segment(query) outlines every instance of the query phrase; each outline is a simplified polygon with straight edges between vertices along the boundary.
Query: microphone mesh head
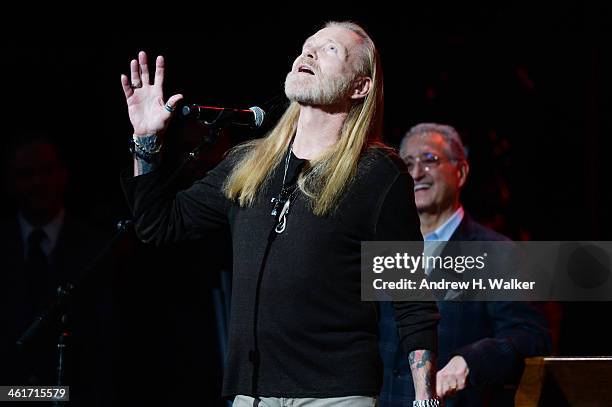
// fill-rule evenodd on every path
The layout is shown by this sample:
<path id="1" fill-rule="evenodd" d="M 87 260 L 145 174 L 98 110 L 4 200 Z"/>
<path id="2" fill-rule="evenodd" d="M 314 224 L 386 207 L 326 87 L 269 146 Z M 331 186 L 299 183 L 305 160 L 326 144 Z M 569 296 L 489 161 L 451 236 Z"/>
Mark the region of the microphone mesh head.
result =
<path id="1" fill-rule="evenodd" d="M 190 106 L 186 105 L 182 108 L 182 115 L 186 117 L 190 115 L 192 112 Z"/>
<path id="2" fill-rule="evenodd" d="M 256 128 L 260 127 L 261 126 L 263 122 L 265 117 L 265 113 L 264 110 L 257 106 L 254 106 L 248 109 L 254 113 L 255 117 L 255 121 L 254 124 Z"/>

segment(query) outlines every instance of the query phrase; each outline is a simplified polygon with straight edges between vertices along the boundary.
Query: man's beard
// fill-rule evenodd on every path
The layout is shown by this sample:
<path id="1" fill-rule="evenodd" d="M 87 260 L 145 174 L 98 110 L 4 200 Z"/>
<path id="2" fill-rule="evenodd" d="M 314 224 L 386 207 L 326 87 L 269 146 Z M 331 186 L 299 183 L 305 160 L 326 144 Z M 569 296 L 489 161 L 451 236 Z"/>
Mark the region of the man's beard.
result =
<path id="1" fill-rule="evenodd" d="M 287 76 L 285 83 L 285 92 L 288 99 L 292 101 L 307 105 L 331 105 L 339 103 L 346 98 L 349 93 L 353 79 L 353 77 L 338 75 L 330 76 L 324 75 L 319 71 L 313 77 L 291 71 Z"/>

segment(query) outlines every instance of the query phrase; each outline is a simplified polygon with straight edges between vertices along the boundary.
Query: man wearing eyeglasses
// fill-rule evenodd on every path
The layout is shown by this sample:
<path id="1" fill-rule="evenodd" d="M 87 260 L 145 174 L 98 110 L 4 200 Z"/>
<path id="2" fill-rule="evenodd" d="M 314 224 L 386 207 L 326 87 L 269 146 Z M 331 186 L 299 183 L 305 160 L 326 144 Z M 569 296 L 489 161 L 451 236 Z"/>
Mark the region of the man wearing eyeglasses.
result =
<path id="1" fill-rule="evenodd" d="M 438 301 L 441 319 L 438 329 L 439 350 L 438 361 L 440 370 L 436 374 L 436 389 L 438 396 L 446 399 L 446 407 L 471 406 L 513 406 L 514 390 L 512 386 L 520 378 L 523 358 L 547 353 L 550 348 L 550 339 L 543 316 L 525 303 L 462 301 Z M 425 241 L 499 241 L 507 238 L 474 221 L 464 210 L 460 200 L 460 193 L 467 180 L 469 165 L 460 136 L 452 126 L 424 122 L 410 129 L 401 141 L 400 154 L 414 180 L 415 201 L 420 220 L 420 228 Z M 379 400 L 381 407 L 407 405 L 412 398 L 412 378 L 400 352 L 391 306 L 387 303 L 380 303 L 381 312 L 379 345 L 384 364 L 384 386 Z"/>
<path id="2" fill-rule="evenodd" d="M 461 141 L 456 131 L 449 126 L 423 123 L 414 127 L 406 134 L 401 144 L 400 156 L 406 163 L 415 183 L 414 189 L 416 206 L 419 212 L 422 234 L 429 240 L 449 240 L 450 236 L 448 233 L 451 229 L 455 229 L 464 217 L 464 212 L 460 202 L 460 190 L 466 182 L 469 168 Z"/>

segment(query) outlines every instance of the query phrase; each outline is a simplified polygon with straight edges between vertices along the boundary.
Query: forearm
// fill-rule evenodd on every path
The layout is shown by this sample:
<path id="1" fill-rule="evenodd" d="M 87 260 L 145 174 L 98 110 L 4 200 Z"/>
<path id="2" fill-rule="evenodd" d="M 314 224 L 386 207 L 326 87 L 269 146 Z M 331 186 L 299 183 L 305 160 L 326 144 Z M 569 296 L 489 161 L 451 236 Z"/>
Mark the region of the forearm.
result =
<path id="1" fill-rule="evenodd" d="M 155 133 L 150 135 L 140 136 L 133 136 L 133 138 L 131 150 L 133 154 L 133 158 L 134 176 L 144 175 L 158 168 L 161 157 L 161 149 L 162 143 L 160 138 Z"/>
<path id="2" fill-rule="evenodd" d="M 222 188 L 234 163 L 234 159 L 226 158 L 224 161 L 187 189 L 178 192 L 177 177 L 178 171 L 162 164 L 159 169 L 148 174 L 134 177 L 131 168 L 124 172 L 121 177 L 121 183 L 129 206 L 134 217 L 136 231 L 141 241 L 158 245 L 176 242 L 187 239 L 197 239 L 207 235 L 210 231 L 228 227 L 228 215 L 231 203 L 225 196 Z M 139 170 L 140 163 L 134 163 L 134 170 Z"/>
<path id="3" fill-rule="evenodd" d="M 409 359 L 415 390 L 415 400 L 425 400 L 434 398 L 435 394 L 435 354 L 428 350 L 414 350 L 409 355 Z"/>
<path id="4" fill-rule="evenodd" d="M 133 160 L 134 176 L 144 175 L 155 170 L 159 167 L 159 159 L 151 162 L 147 162 L 144 160 L 135 156 Z"/>

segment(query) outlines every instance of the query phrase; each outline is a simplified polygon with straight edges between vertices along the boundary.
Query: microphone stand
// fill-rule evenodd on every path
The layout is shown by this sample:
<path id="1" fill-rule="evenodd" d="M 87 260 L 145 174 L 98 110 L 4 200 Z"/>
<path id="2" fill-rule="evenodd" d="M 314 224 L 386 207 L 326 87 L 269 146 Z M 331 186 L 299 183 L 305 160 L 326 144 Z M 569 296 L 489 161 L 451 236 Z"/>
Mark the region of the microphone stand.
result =
<path id="1" fill-rule="evenodd" d="M 114 235 L 103 248 L 85 268 L 78 278 L 74 281 L 65 283 L 57 288 L 57 297 L 43 312 L 39 314 L 18 339 L 16 343 L 22 349 L 45 329 L 55 324 L 61 328 L 57 341 L 57 350 L 56 381 L 55 385 L 60 386 L 65 386 L 66 361 L 69 350 L 69 340 L 71 333 L 69 326 L 69 310 L 72 296 L 89 276 L 90 277 L 97 268 L 101 262 L 111 251 L 127 230 L 132 221 L 128 219 L 118 222 L 116 231 Z M 66 403 L 59 400 L 54 400 L 52 404 L 57 407 Z"/>
<path id="2" fill-rule="evenodd" d="M 205 135 L 199 145 L 189 153 L 187 161 L 191 159 L 196 160 L 204 146 L 214 144 L 221 134 L 222 128 L 229 124 L 229 121 L 225 121 L 223 116 L 221 113 L 214 121 L 210 122 L 198 119 L 198 122 L 209 130 L 207 135 Z M 217 310 L 219 320 L 217 322 L 219 346 L 219 349 L 221 353 L 221 370 L 223 373 L 224 367 L 226 344 L 223 339 L 226 339 L 226 334 L 225 330 L 227 326 L 227 321 L 225 320 L 229 314 L 229 309 L 224 312 L 223 302 L 229 302 L 226 298 L 221 299 L 213 291 L 213 297 L 218 299 L 214 300 L 217 307 L 221 308 L 221 310 Z M 227 407 L 231 407 L 232 403 L 231 401 L 226 401 L 225 403 Z M 221 277 L 222 285 L 225 280 L 222 275 Z M 230 289 L 224 291 L 230 291 Z"/>

